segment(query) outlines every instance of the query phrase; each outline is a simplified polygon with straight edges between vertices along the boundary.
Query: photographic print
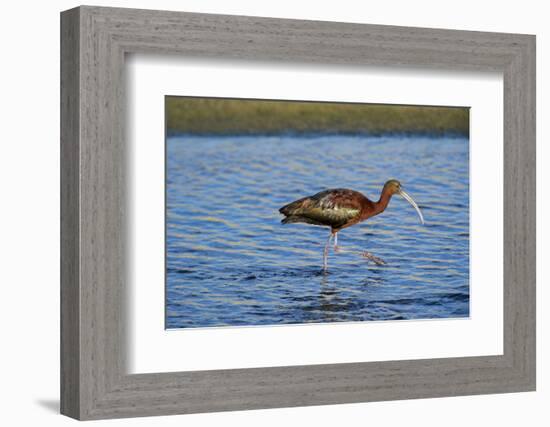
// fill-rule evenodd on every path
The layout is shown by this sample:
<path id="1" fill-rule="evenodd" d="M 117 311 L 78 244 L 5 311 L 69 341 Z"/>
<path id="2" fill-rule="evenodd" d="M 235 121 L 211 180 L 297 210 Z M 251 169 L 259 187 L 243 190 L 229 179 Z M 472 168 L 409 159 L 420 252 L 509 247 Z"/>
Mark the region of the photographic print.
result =
<path id="1" fill-rule="evenodd" d="M 469 279 L 469 107 L 290 101 L 167 96 L 165 100 L 166 129 L 165 296 L 167 329 L 452 318 L 468 317 L 470 304 Z"/>

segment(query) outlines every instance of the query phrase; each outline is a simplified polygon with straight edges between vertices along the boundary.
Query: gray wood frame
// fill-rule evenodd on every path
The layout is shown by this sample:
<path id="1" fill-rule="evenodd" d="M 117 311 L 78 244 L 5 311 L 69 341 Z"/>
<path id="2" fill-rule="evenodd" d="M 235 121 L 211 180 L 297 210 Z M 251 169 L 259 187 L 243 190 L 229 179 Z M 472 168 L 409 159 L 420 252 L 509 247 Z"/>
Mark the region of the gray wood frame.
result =
<path id="1" fill-rule="evenodd" d="M 292 20 L 82 6 L 61 13 L 61 413 L 79 419 L 94 419 L 298 406 L 490 393 L 529 391 L 535 389 L 535 36 L 507 34 Z M 134 52 L 205 57 L 343 65 L 347 66 L 378 65 L 425 67 L 454 70 L 490 70 L 504 73 L 504 355 L 495 356 L 435 359 L 127 375 L 125 368 L 125 301 L 126 267 L 124 94 L 124 54 Z"/>

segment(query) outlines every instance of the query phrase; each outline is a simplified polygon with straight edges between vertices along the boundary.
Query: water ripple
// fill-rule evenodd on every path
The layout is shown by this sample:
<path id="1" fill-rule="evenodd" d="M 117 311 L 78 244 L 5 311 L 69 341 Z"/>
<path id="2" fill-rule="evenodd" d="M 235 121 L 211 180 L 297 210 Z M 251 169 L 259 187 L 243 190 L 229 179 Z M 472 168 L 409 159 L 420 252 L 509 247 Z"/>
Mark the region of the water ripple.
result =
<path id="1" fill-rule="evenodd" d="M 378 320 L 395 320 L 460 317 L 469 316 L 469 215 L 468 140 L 461 138 L 334 136 L 300 137 L 285 136 L 207 137 L 169 137 L 167 144 L 166 327 L 171 328 Z M 415 212 L 405 201 L 395 198 L 383 214 L 341 232 L 338 240 L 345 252 L 330 255 L 328 274 L 321 271 L 322 249 L 328 234 L 328 229 L 300 224 L 281 226 L 278 208 L 283 204 L 326 188 L 347 187 L 361 191 L 372 199 L 377 199 L 382 185 L 388 178 L 397 178 L 418 202 L 426 217 L 426 226 L 419 225 Z M 358 255 L 366 250 L 382 258 L 388 263 L 382 266 L 372 265 Z"/>

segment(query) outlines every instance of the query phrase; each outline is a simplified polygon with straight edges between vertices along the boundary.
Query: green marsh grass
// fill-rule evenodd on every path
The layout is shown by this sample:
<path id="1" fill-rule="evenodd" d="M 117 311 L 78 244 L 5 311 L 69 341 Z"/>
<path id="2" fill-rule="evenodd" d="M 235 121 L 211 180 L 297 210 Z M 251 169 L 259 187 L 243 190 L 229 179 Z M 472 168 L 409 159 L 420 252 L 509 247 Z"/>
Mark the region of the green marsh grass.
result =
<path id="1" fill-rule="evenodd" d="M 368 133 L 373 134 L 402 133 L 455 134 L 467 136 L 469 132 L 469 109 L 464 107 L 407 106 L 401 105 L 316 102 L 248 100 L 232 99 L 178 97 L 166 96 L 166 124 L 168 133 L 211 134 L 215 135 L 234 134 L 272 134 L 284 132 L 303 134 L 310 133 Z"/>

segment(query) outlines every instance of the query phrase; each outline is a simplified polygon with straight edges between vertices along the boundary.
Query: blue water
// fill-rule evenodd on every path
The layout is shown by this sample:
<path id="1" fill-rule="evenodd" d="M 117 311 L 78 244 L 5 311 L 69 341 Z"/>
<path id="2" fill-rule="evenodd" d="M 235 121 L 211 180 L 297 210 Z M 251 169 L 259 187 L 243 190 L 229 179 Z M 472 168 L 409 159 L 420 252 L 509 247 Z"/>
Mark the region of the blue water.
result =
<path id="1" fill-rule="evenodd" d="M 167 141 L 166 282 L 166 328 L 175 328 L 381 320 L 469 317 L 469 152 L 467 139 L 455 137 L 441 138 L 401 136 L 376 137 L 364 136 L 297 136 L 279 136 L 205 137 L 187 136 L 169 137 Z M 422 227 L 413 208 L 399 196 L 394 196 L 385 212 L 339 233 L 339 243 L 344 253 L 330 253 L 328 273 L 322 272 L 322 251 L 329 232 L 328 228 L 302 224 L 281 225 L 278 210 L 284 204 L 327 188 L 343 187 L 360 191 L 372 200 L 377 200 L 384 181 L 397 178 L 422 209 L 426 222 Z M 358 254 L 366 250 L 386 261 L 386 265 L 375 265 Z"/>

